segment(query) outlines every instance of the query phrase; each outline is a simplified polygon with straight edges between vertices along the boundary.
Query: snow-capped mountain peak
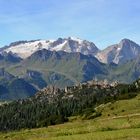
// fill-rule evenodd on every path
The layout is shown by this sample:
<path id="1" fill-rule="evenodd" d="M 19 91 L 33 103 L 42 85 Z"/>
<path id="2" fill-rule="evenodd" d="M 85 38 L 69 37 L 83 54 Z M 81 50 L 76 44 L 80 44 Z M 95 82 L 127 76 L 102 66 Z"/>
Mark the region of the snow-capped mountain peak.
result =
<path id="1" fill-rule="evenodd" d="M 2 51 L 15 53 L 18 56 L 22 58 L 26 58 L 35 52 L 39 50 L 46 49 L 52 51 L 57 51 L 74 52 L 79 52 L 86 55 L 91 54 L 93 55 L 97 53 L 99 50 L 95 45 L 94 43 L 84 40 L 74 37 L 70 37 L 66 38 L 59 38 L 56 40 L 42 40 L 24 41 L 20 41 L 12 43 L 8 46 L 2 49 Z"/>
<path id="2" fill-rule="evenodd" d="M 139 45 L 132 41 L 128 39 L 124 39 L 120 41 L 120 43 L 113 45 L 110 46 L 96 54 L 96 56 L 98 59 L 100 61 L 104 63 L 112 63 L 119 64 L 124 63 L 129 60 L 134 59 L 140 54 L 140 45 Z"/>

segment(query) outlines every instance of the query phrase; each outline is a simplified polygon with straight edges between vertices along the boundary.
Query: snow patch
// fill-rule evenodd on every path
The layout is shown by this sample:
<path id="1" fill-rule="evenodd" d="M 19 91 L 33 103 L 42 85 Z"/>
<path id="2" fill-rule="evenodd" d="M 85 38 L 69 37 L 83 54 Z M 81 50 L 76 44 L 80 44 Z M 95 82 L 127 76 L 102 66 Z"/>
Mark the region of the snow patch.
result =
<path id="1" fill-rule="evenodd" d="M 73 37 L 69 37 L 73 40 L 76 41 L 80 44 L 84 43 L 83 42 L 83 40 L 79 38 Z"/>

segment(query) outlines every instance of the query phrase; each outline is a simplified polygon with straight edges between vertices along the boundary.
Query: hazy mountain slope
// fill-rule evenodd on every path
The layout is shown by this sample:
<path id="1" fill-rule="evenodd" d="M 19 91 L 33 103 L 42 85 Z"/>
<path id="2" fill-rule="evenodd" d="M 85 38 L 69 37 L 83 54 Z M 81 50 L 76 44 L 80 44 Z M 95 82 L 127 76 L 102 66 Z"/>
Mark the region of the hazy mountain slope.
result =
<path id="1" fill-rule="evenodd" d="M 31 70 L 27 70 L 24 76 L 23 75 L 23 79 L 24 79 L 28 82 L 36 87 L 36 88 L 41 89 L 45 87 L 46 85 L 47 87 L 47 85 L 46 81 L 42 78 L 42 73 L 35 71 Z"/>
<path id="2" fill-rule="evenodd" d="M 7 83 L 8 80 L 8 82 L 14 79 L 15 77 L 15 76 L 11 74 L 6 71 L 5 70 L 4 68 L 0 68 L 0 84 L 4 84 Z"/>
<path id="3" fill-rule="evenodd" d="M 139 55 L 140 51 L 140 45 L 139 45 L 132 41 L 127 39 L 123 39 L 119 44 L 116 44 L 108 47 L 102 51 L 99 52 L 96 56 L 101 62 L 106 63 L 113 63 L 111 62 L 118 64 L 124 63 L 128 61 L 129 60 L 134 59 Z"/>
<path id="4" fill-rule="evenodd" d="M 52 85 L 57 87 L 61 87 L 59 88 L 63 87 L 63 88 L 67 85 L 73 85 L 74 83 L 73 81 L 66 76 L 57 72 L 49 71 L 45 70 L 41 70 L 37 71 L 37 69 L 35 70 L 28 70 L 27 68 L 27 70 L 23 76 L 21 76 L 24 80 L 33 85 L 38 89 L 41 89 L 47 86 Z"/>
<path id="5" fill-rule="evenodd" d="M 62 52 L 49 51 L 44 49 L 36 52 L 29 57 L 23 61 L 21 63 L 18 67 L 20 69 L 17 71 L 21 72 L 23 68 L 24 69 L 35 69 L 38 71 L 50 71 L 54 72 L 59 73 L 66 76 L 71 80 L 74 82 L 82 82 L 88 80 L 90 80 L 98 75 L 106 74 L 107 72 L 106 66 L 98 61 L 95 57 L 91 56 L 87 56 L 80 53 L 70 53 Z M 13 68 L 15 71 L 17 70 L 16 66 L 15 69 Z"/>
<path id="6" fill-rule="evenodd" d="M 26 98 L 30 96 L 33 96 L 37 91 L 38 90 L 34 88 L 36 87 L 34 87 L 23 79 L 14 79 L 13 81 L 9 82 L 7 87 L 8 87 L 10 95 L 8 95 L 8 98 L 13 99 L 17 99 Z"/>
<path id="7" fill-rule="evenodd" d="M 37 89 L 27 82 L 25 80 L 16 78 L 14 79 L 9 82 L 8 81 L 4 83 L 6 84 L 4 84 L 0 85 L 0 100 L 10 100 L 21 99 L 29 97 L 34 95 L 37 91 Z"/>
<path id="8" fill-rule="evenodd" d="M 109 68 L 109 74 L 107 75 L 107 79 L 109 79 L 111 81 L 115 79 L 116 80 L 122 83 L 130 83 L 134 81 L 140 77 L 140 56 L 139 56 L 133 60 L 131 60 L 123 64 L 118 65 L 110 67 Z"/>
<path id="9" fill-rule="evenodd" d="M 4 68 L 3 68 L 1 69 L 0 70 L 0 99 L 3 100 L 17 99 L 24 98 L 31 96 L 33 96 L 37 91 L 37 89 L 23 79 L 16 77 L 13 75 L 4 70 Z"/>
<path id="10" fill-rule="evenodd" d="M 13 65 L 19 63 L 22 59 L 14 54 L 10 52 L 9 53 L 3 52 L 4 53 L 0 53 L 0 68 L 7 67 L 11 65 Z"/>

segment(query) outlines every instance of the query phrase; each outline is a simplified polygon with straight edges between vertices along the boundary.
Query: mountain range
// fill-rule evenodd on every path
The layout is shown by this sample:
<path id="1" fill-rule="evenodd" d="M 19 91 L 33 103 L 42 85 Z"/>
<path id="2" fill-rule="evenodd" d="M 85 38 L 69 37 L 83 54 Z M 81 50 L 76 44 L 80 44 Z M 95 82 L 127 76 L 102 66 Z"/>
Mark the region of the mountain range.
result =
<path id="1" fill-rule="evenodd" d="M 72 52 L 79 52 L 86 55 L 89 54 L 96 54 L 99 50 L 95 45 L 94 43 L 84 40 L 79 39 L 79 38 L 70 37 L 68 38 L 59 38 L 56 40 L 40 40 L 24 41 L 20 41 L 12 43 L 8 46 L 6 46 L 0 50 L 7 52 L 12 52 L 18 56 L 22 58 L 26 58 L 28 57 L 35 52 L 39 50 L 46 49 L 52 51 L 63 51 L 71 53 Z"/>
<path id="2" fill-rule="evenodd" d="M 136 43 L 128 39 L 122 39 L 119 44 L 112 45 L 103 50 L 98 49 L 96 45 L 92 42 L 72 37 L 66 38 L 59 38 L 56 40 L 40 40 L 22 41 L 14 42 L 7 46 L 0 48 L 0 99 L 14 99 L 25 98 L 33 95 L 39 90 L 47 86 L 52 85 L 59 88 L 63 88 L 69 86 L 81 83 L 95 79 L 96 80 L 102 80 L 106 79 L 110 81 L 116 81 L 124 83 L 129 83 L 139 78 L 140 74 L 140 55 L 139 57 L 140 50 L 140 46 Z"/>

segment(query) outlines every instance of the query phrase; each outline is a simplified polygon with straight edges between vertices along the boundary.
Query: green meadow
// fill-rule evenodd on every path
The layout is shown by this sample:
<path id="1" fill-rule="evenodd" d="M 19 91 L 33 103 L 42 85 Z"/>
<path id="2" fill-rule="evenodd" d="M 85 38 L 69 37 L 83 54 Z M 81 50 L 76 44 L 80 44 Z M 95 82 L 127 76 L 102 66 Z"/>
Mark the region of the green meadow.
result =
<path id="1" fill-rule="evenodd" d="M 136 97 L 131 99 L 126 100 L 122 100 L 110 103 L 100 105 L 100 106 L 95 109 L 102 113 L 102 115 L 98 118 L 86 120 L 84 115 L 78 116 L 74 116 L 69 118 L 69 122 L 67 123 L 62 124 L 58 125 L 50 126 L 46 128 L 42 128 L 27 130 L 16 131 L 4 133 L 0 133 L 0 140 L 140 140 L 140 94 Z M 92 116 L 91 112 L 89 114 Z"/>

